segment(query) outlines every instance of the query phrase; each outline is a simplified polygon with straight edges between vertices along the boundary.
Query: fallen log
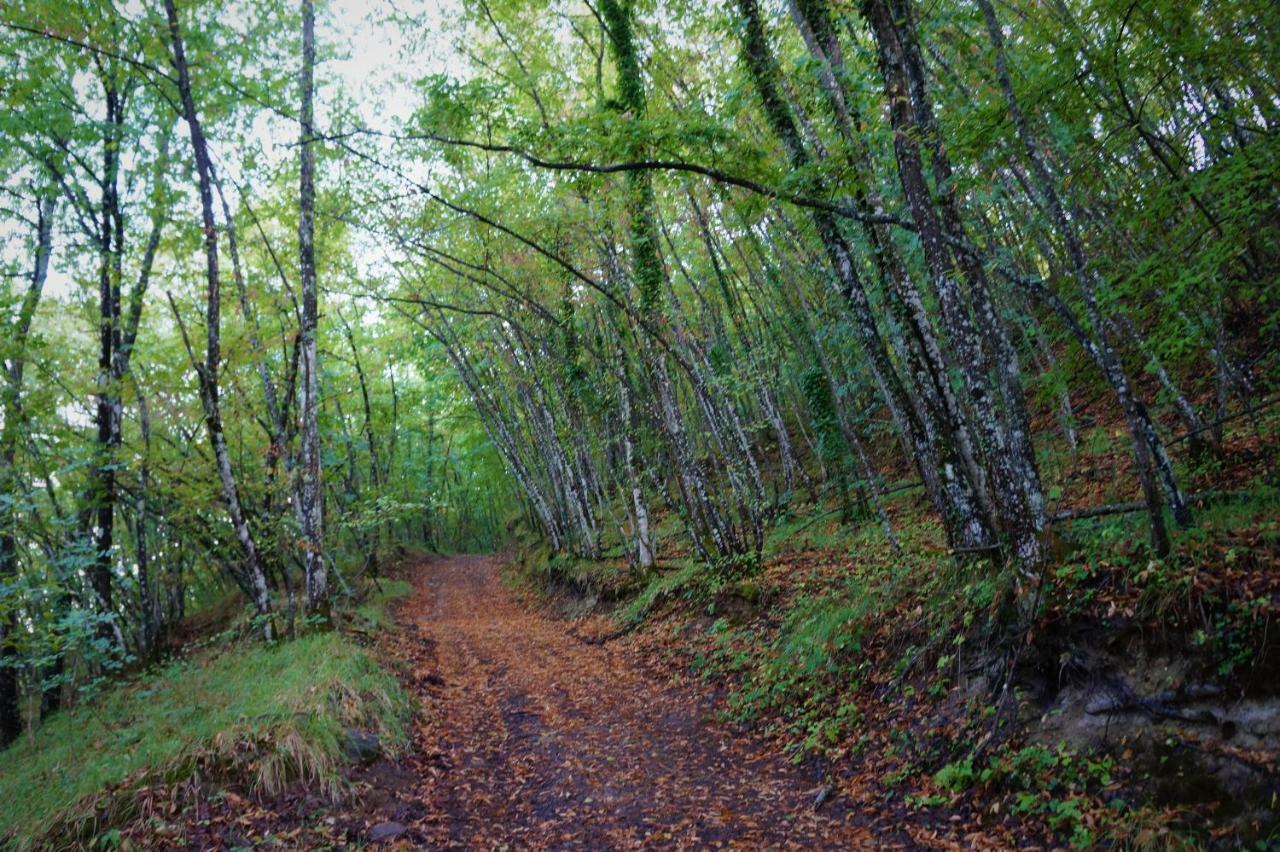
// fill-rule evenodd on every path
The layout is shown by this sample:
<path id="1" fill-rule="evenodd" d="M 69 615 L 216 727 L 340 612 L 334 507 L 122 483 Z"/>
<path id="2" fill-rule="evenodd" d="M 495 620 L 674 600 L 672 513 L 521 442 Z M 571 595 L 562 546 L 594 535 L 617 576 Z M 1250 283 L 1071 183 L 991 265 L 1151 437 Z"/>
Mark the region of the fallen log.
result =
<path id="1" fill-rule="evenodd" d="M 1071 509 L 1048 513 L 1047 518 L 1049 523 L 1145 511 L 1149 508 L 1144 501 L 1131 501 L 1100 506 Z M 1204 505 L 1211 502 L 1247 498 L 1256 492 L 1242 491 L 1221 492 L 1207 491 L 1191 495 L 1185 499 L 1188 504 Z"/>

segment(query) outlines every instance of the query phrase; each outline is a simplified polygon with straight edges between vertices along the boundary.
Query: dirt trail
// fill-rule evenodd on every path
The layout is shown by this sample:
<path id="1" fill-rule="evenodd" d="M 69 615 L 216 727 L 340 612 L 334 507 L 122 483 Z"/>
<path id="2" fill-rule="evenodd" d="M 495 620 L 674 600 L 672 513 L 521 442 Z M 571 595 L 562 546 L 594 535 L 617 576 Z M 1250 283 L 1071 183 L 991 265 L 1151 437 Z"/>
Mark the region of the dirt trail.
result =
<path id="1" fill-rule="evenodd" d="M 875 837 L 835 801 L 815 813 L 811 805 L 822 781 L 812 773 L 790 764 L 764 744 L 711 721 L 709 698 L 688 687 L 675 687 L 648 673 L 624 644 L 593 645 L 569 635 L 566 622 L 522 607 L 500 580 L 500 562 L 495 556 L 425 559 L 413 570 L 414 594 L 398 609 L 413 667 L 409 682 L 426 704 L 415 731 L 417 753 L 407 761 L 416 778 L 396 797 L 417 799 L 411 840 L 432 846 L 569 848 L 698 847 L 702 846 L 840 848 L 878 844 Z"/>

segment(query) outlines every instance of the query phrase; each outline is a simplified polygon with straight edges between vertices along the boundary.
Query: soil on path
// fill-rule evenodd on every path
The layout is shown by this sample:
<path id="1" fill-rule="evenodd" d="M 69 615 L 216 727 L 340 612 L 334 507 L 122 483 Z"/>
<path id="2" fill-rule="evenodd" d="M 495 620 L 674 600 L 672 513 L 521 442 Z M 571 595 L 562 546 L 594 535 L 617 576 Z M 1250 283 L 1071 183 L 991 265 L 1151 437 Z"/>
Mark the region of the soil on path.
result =
<path id="1" fill-rule="evenodd" d="M 813 772 L 791 764 L 761 741 L 712 721 L 711 698 L 691 687 L 673 685 L 649 671 L 624 643 L 590 644 L 569 634 L 567 622 L 522 606 L 500 578 L 501 561 L 495 557 L 425 558 L 413 569 L 414 594 L 397 611 L 405 630 L 400 649 L 410 662 L 409 684 L 424 702 L 415 727 L 415 751 L 401 766 L 403 787 L 394 793 L 402 807 L 413 802 L 401 839 L 434 847 L 496 848 L 506 844 L 519 848 L 750 847 L 842 848 L 881 845 L 866 826 L 834 800 L 815 812 L 813 804 L 823 780 Z"/>

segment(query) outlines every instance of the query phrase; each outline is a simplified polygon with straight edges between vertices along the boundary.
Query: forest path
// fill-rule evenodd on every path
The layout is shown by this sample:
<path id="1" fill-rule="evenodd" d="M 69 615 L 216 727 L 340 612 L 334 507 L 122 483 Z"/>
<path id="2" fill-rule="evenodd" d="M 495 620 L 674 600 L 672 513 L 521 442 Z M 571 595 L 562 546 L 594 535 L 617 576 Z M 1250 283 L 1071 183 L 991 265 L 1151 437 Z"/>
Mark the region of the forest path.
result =
<path id="1" fill-rule="evenodd" d="M 502 560 L 492 555 L 421 559 L 413 568 L 413 596 L 398 607 L 397 616 L 405 629 L 401 645 L 412 665 L 409 684 L 425 704 L 415 724 L 415 754 L 409 758 L 419 819 L 413 821 L 412 839 L 432 846 L 546 848 L 702 847 L 707 846 L 842 848 L 875 844 L 875 836 L 833 800 L 816 813 L 812 806 L 822 778 L 790 763 L 764 742 L 710 721 L 711 698 L 690 687 L 672 685 L 645 670 L 635 654 L 619 642 L 596 646 L 569 635 L 566 622 L 522 606 L 500 578 Z"/>

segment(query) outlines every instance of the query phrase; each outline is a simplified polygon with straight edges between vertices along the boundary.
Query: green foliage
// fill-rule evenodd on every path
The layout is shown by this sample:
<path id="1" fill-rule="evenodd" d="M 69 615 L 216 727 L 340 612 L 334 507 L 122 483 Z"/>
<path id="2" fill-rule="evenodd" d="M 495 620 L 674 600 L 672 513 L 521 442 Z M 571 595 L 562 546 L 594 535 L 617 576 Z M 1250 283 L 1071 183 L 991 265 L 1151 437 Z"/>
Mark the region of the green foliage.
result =
<path id="1" fill-rule="evenodd" d="M 706 567 L 698 563 L 690 561 L 671 570 L 654 572 L 640 593 L 630 600 L 618 613 L 618 619 L 628 624 L 640 622 L 650 612 L 663 601 L 681 596 L 687 597 L 697 593 L 700 580 L 706 572 Z"/>
<path id="2" fill-rule="evenodd" d="M 191 777 L 234 779 L 266 793 L 275 792 L 295 780 L 328 795 L 341 792 L 346 732 L 354 727 L 376 733 L 391 753 L 405 745 L 408 700 L 398 683 L 364 652 L 337 633 L 326 632 L 283 644 L 229 647 L 161 667 L 74 710 L 61 713 L 7 751 L 0 772 L 0 833 L 21 848 L 35 848 L 48 842 L 89 839 L 130 815 L 132 791 L 146 784 L 182 782 Z"/>
<path id="3" fill-rule="evenodd" d="M 733 671 L 741 681 L 729 698 L 729 714 L 739 722 L 770 715 L 780 718 L 797 757 L 834 746 L 860 721 L 856 704 L 836 700 L 855 692 L 865 665 L 861 646 L 869 621 L 881 606 L 880 592 L 851 577 L 842 591 L 817 597 L 804 597 L 792 602 L 774 639 L 759 653 L 749 651 L 744 636 L 721 620 L 714 628 L 718 646 L 712 656 L 699 662 L 708 672 Z"/>
<path id="4" fill-rule="evenodd" d="M 1112 784 L 1116 766 L 1111 756 L 1093 757 L 1077 754 L 1060 745 L 1055 749 L 1035 744 L 1016 748 L 1002 747 L 989 756 L 985 766 L 976 769 L 972 755 L 944 766 L 933 775 L 933 782 L 944 790 L 955 793 L 965 792 L 978 785 L 991 785 L 1003 791 L 1011 791 L 1014 797 L 1013 812 L 1018 815 L 1039 815 L 1045 817 L 1047 825 L 1076 848 L 1089 848 L 1100 841 L 1099 822 L 1091 812 L 1095 807 L 1088 795 Z M 942 803 L 935 800 L 917 800 L 918 804 L 929 806 Z"/>
<path id="5" fill-rule="evenodd" d="M 354 611 L 355 616 L 378 629 L 394 629 L 395 623 L 389 611 L 390 604 L 394 601 L 408 596 L 411 591 L 411 583 L 407 580 L 391 578 L 378 579 L 377 584 L 370 589 L 371 593 Z"/>
<path id="6" fill-rule="evenodd" d="M 877 664 L 905 697 L 943 701 L 970 643 L 1008 644 L 1007 628 L 1124 616 L 1178 632 L 1213 676 L 1256 685 L 1274 680 L 1276 470 L 1280 143 L 1273 3 L 1257 0 L 1193 4 L 1084 0 L 996 7 L 1002 49 L 973 2 L 790 4 L 611 1 L 595 5 L 490 0 L 425 18 L 394 9 L 371 24 L 419 61 L 353 82 L 350 61 L 321 62 L 316 251 L 320 286 L 320 421 L 327 557 L 344 578 L 367 572 L 395 545 L 486 551 L 540 537 L 526 572 L 536 583 L 611 602 L 628 626 L 675 602 L 718 621 L 706 668 L 742 676 L 733 711 L 743 719 L 776 714 L 802 748 L 821 749 L 845 737 L 858 713 L 846 698 Z M 237 490 L 282 610 L 282 585 L 300 586 L 297 493 L 298 142 L 294 6 L 229 0 L 180 2 L 198 110 L 227 196 L 212 236 L 197 220 L 189 136 L 176 113 L 167 25 L 156 4 L 19 0 L 5 5 L 0 39 L 0 353 L 3 357 L 0 530 L 14 546 L 0 569 L 0 668 L 29 720 L 50 684 L 82 699 L 161 653 L 187 615 L 248 586 L 207 440 L 193 363 L 207 330 L 222 333 L 220 405 Z M 971 504 L 1002 535 L 1023 522 L 1003 504 L 1046 493 L 1051 511 L 1133 500 L 1146 449 L 1131 446 L 1116 387 L 1090 355 L 1104 335 L 1169 455 L 1182 491 L 1217 491 L 1164 546 L 1147 544 L 1153 518 L 1128 512 L 1049 525 L 1046 596 L 1031 573 L 959 545 L 953 504 Z M 907 111 L 872 20 L 880 7 L 922 67 Z M 53 199 L 53 272 L 20 340 L 43 205 Z M 125 376 L 104 377 L 97 347 L 134 308 L 142 319 Z M 216 236 L 223 275 L 220 328 L 205 330 L 204 241 Z M 1002 456 L 1020 432 L 1041 468 L 1006 490 Z M 321 57 L 347 45 L 349 17 L 340 6 L 320 9 Z M 871 625 L 888 613 L 903 622 L 893 647 L 869 649 Z M 1068 795 L 1034 812 L 1067 828 L 1082 823 Z M 777 560 L 802 552 L 822 569 L 783 579 Z M 97 400 L 119 402 L 118 441 L 97 424 Z M 642 516 L 651 526 L 657 568 L 640 567 Z M 108 549 L 93 552 L 100 507 L 114 532 Z M 902 114 L 924 121 L 925 94 L 939 126 L 902 126 Z M 1215 440 L 1177 437 L 1197 417 Z M 813 47 L 797 17 L 839 45 Z M 972 782 L 972 765 L 943 776 L 943 787 Z M 1069 450 L 1052 420 L 1080 431 Z M 96 483 L 115 477 L 111 506 Z"/>

